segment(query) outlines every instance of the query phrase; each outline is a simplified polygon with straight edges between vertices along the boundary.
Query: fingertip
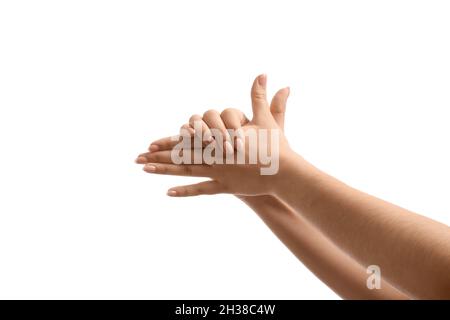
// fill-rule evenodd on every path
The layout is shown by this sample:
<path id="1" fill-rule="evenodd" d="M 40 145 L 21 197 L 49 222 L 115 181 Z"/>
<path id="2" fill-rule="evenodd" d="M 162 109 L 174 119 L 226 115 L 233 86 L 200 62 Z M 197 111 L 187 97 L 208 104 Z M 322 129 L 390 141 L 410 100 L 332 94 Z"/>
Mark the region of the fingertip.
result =
<path id="1" fill-rule="evenodd" d="M 260 94 L 265 93 L 266 89 L 267 81 L 267 76 L 264 72 L 263 74 L 258 75 L 254 80 L 251 90 L 252 94 Z"/>
<path id="2" fill-rule="evenodd" d="M 267 81 L 267 76 L 264 72 L 263 74 L 261 74 L 257 77 L 257 81 L 260 86 L 264 88 L 266 87 Z"/>
<path id="3" fill-rule="evenodd" d="M 135 160 L 136 163 L 139 164 L 145 164 L 147 162 L 147 158 L 144 156 L 138 156 Z"/>
<path id="4" fill-rule="evenodd" d="M 178 195 L 176 190 L 169 189 L 167 192 L 167 195 L 171 197 L 177 196 Z"/>
<path id="5" fill-rule="evenodd" d="M 145 171 L 149 173 L 153 173 L 156 172 L 156 166 L 155 166 L 151 164 L 146 164 L 143 169 Z"/>
<path id="6" fill-rule="evenodd" d="M 154 152 L 159 150 L 159 146 L 155 144 L 151 144 L 149 148 L 149 151 Z"/>
<path id="7" fill-rule="evenodd" d="M 287 98 L 290 94 L 290 87 L 285 87 L 280 89 L 276 92 L 275 96 L 282 96 Z"/>
<path id="8" fill-rule="evenodd" d="M 259 118 L 268 114 L 268 105 L 266 95 L 266 86 L 267 78 L 266 74 L 262 74 L 257 76 L 252 87 L 251 91 L 251 95 L 253 114 L 253 119 Z"/>

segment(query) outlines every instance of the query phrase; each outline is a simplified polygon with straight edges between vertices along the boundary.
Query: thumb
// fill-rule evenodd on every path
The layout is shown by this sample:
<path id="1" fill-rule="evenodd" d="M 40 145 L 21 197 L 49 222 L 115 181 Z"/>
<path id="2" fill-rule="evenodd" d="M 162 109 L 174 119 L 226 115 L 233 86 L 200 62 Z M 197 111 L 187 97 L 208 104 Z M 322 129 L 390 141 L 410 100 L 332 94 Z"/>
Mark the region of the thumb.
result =
<path id="1" fill-rule="evenodd" d="M 251 95 L 253 114 L 253 119 L 259 121 L 256 119 L 261 119 L 269 115 L 270 116 L 268 103 L 266 97 L 266 87 L 267 77 L 264 73 L 255 78 L 251 91 Z"/>
<path id="2" fill-rule="evenodd" d="M 270 110 L 272 115 L 279 127 L 283 130 L 284 130 L 284 123 L 286 107 L 287 100 L 289 96 L 290 92 L 290 88 L 286 86 L 286 88 L 281 89 L 276 93 L 272 99 L 270 106 Z"/>

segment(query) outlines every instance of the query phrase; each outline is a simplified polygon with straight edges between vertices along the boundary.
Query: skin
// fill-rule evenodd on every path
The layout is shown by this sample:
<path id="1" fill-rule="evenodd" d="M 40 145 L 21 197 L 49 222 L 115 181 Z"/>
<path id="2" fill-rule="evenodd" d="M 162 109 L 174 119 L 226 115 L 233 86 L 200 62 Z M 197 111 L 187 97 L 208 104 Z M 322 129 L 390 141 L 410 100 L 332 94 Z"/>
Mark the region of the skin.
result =
<path id="1" fill-rule="evenodd" d="M 317 276 L 341 297 L 347 299 L 406 299 L 409 298 L 382 279 L 381 290 L 368 290 L 366 283 L 367 276 L 366 269 L 337 247 L 304 219 L 275 197 L 266 195 L 260 196 L 236 196 L 253 209 L 278 238 Z M 226 128 L 237 128 L 249 122 L 243 113 L 235 109 L 226 109 L 220 114 L 213 110 L 206 112 L 204 116 L 193 115 L 188 124 L 183 125 L 181 129 L 187 130 L 190 135 L 195 136 L 193 121 L 201 121 L 203 131 L 214 128 L 222 131 Z M 278 91 L 272 100 L 270 108 L 272 115 L 279 126 L 283 130 L 286 104 L 289 93 L 289 88 L 285 88 Z M 144 164 L 150 161 L 164 161 L 170 163 L 169 153 L 161 151 L 143 153 L 136 162 Z M 168 137 L 151 144 L 157 145 L 159 150 L 172 149 L 174 142 Z"/>
<path id="2" fill-rule="evenodd" d="M 249 165 L 225 164 L 176 165 L 169 162 L 171 145 L 164 140 L 155 141 L 150 147 L 150 153 L 141 154 L 137 163 L 145 163 L 144 171 L 151 173 L 209 177 L 211 180 L 192 185 L 171 188 L 167 193 L 171 196 L 193 196 L 205 194 L 230 193 L 240 196 L 242 200 L 252 207 L 287 246 L 326 283 L 345 298 L 389 298 L 450 299 L 450 228 L 442 224 L 352 188 L 314 167 L 289 147 L 285 135 L 281 134 L 279 139 L 280 165 L 278 174 L 270 176 L 260 175 L 261 164 Z M 253 119 L 247 122 L 236 112 L 234 118 L 219 115 L 226 128 L 282 129 L 284 111 L 277 102 L 287 98 L 288 89 L 280 90 L 269 105 L 266 99 L 266 75 L 261 75 L 256 78 L 252 88 L 252 99 Z M 378 265 L 382 271 L 384 291 L 379 296 L 371 295 L 363 287 L 367 278 L 362 266 Z M 209 128 L 221 126 L 216 113 L 210 112 L 202 119 Z M 303 230 L 309 230 L 308 237 L 302 238 Z M 269 197 L 252 200 L 250 196 Z"/>
<path id="3" fill-rule="evenodd" d="M 366 285 L 368 275 L 365 268 L 340 249 L 300 215 L 295 212 L 273 196 L 256 196 L 254 197 L 240 197 L 244 203 L 251 207 L 271 230 L 302 263 L 329 287 L 342 298 L 347 299 L 411 299 L 409 297 L 382 279 L 380 289 L 369 290 Z"/>

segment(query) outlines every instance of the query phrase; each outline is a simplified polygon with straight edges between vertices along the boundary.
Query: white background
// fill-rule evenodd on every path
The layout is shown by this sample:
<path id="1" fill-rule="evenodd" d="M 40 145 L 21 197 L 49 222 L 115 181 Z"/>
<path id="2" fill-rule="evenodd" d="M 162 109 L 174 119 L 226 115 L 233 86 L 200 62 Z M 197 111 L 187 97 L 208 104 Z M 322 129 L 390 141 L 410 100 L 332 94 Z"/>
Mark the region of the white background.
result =
<path id="1" fill-rule="evenodd" d="M 288 84 L 291 88 L 286 132 L 292 146 L 312 163 L 353 186 L 450 225 L 449 181 L 450 35 L 450 4 L 446 1 L 1 1 L 0 11 L 0 298 L 243 298 L 334 299 L 339 298 L 308 271 L 271 233 L 254 213 L 230 195 L 181 199 L 168 198 L 165 194 L 169 187 L 191 182 L 181 177 L 150 176 L 133 162 L 137 154 L 144 151 L 152 140 L 175 133 L 191 114 L 232 106 L 250 112 L 249 89 L 255 75 L 267 72 L 270 93 Z"/>

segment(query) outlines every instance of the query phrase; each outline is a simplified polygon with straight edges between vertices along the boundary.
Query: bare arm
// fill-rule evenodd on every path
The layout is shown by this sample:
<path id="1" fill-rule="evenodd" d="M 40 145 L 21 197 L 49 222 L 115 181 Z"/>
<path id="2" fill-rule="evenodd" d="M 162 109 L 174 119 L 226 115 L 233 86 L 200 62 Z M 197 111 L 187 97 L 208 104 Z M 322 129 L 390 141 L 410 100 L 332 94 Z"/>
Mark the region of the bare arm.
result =
<path id="1" fill-rule="evenodd" d="M 350 299 L 407 299 L 408 297 L 386 282 L 382 280 L 380 289 L 370 290 L 366 284 L 368 276 L 366 269 L 341 250 L 300 215 L 274 197 L 265 195 L 266 196 L 236 196 L 253 209 L 278 238 L 289 248 L 294 255 L 320 279 L 339 295 L 343 298 Z M 193 115 L 189 124 L 185 124 L 182 128 L 187 130 L 194 135 L 192 120 L 201 121 L 202 127 L 207 130 L 233 127 L 238 128 L 246 118 L 241 111 L 234 109 L 229 109 L 220 115 L 209 112 L 203 116 Z M 275 96 L 271 104 L 271 112 L 279 126 L 283 129 L 285 109 L 289 90 L 281 89 Z M 153 150 L 172 149 L 173 141 L 168 137 L 153 143 Z M 143 164 L 152 161 L 161 160 L 161 153 L 155 152 L 142 154 L 138 162 Z M 165 161 L 170 162 L 169 156 Z"/>
<path id="2" fill-rule="evenodd" d="M 275 153 L 279 154 L 279 171 L 273 175 L 261 175 L 262 163 L 249 165 L 229 164 L 184 164 L 178 165 L 170 164 L 170 151 L 162 151 L 157 154 L 149 154 L 144 170 L 148 173 L 206 177 L 211 179 L 196 184 L 174 187 L 169 190 L 168 194 L 175 197 L 196 196 L 204 194 L 230 193 L 243 196 L 268 195 L 273 196 L 282 201 L 309 221 L 336 245 L 364 266 L 373 265 L 379 266 L 385 279 L 410 297 L 425 299 L 450 299 L 450 227 L 354 189 L 317 169 L 291 150 L 282 131 L 277 139 L 265 146 L 277 146 Z M 251 121 L 241 121 L 237 119 L 224 121 L 227 128 L 236 129 L 241 127 L 245 130 L 268 130 L 272 132 L 280 131 L 282 127 L 277 119 L 281 112 L 273 112 L 266 99 L 266 75 L 260 75 L 255 80 L 251 89 L 253 116 Z M 260 150 L 257 146 L 249 144 L 244 140 L 248 153 L 256 154 Z"/>
<path id="3" fill-rule="evenodd" d="M 278 238 L 286 245 L 293 254 L 321 280 L 341 297 L 345 299 L 409 299 L 407 296 L 382 279 L 381 289 L 367 289 L 366 282 L 368 276 L 366 269 L 337 247 L 317 230 L 300 216 L 274 197 L 270 196 L 259 196 L 255 197 L 238 197 L 253 209 Z"/>
<path id="4" fill-rule="evenodd" d="M 315 168 L 297 155 L 290 155 L 277 178 L 276 195 L 315 225 L 335 243 L 364 265 L 378 265 L 384 277 L 398 288 L 414 297 L 424 299 L 450 299 L 450 227 L 354 189 Z"/>

